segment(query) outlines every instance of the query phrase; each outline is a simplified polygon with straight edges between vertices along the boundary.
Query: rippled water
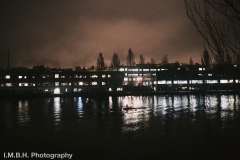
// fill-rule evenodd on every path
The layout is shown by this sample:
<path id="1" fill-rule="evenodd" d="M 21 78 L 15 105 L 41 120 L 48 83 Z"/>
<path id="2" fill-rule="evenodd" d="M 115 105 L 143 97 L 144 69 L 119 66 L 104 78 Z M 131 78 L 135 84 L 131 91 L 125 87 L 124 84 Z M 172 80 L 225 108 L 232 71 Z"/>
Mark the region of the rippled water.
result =
<path id="1" fill-rule="evenodd" d="M 144 159 L 229 159 L 240 158 L 240 99 L 239 95 L 189 95 L 173 96 L 138 96 L 86 98 L 81 97 L 63 98 L 58 97 L 52 98 L 18 99 L 5 99 L 0 100 L 0 108 L 1 146 L 5 146 L 3 151 L 16 151 L 31 152 L 35 151 L 53 153 L 74 153 L 73 158 L 78 159 Z M 122 110 L 127 105 L 137 109 Z"/>

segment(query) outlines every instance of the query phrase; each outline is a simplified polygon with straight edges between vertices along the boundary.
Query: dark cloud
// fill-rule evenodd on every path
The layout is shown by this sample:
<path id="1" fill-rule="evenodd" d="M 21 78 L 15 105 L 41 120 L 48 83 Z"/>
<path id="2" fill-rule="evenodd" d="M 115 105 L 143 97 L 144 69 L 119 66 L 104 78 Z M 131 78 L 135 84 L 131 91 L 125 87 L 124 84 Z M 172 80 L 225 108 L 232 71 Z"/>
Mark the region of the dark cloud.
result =
<path id="1" fill-rule="evenodd" d="M 100 0 L 62 1 L 57 0 L 53 1 L 46 0 L 36 1 L 12 0 L 14 1 L 1 1 L 0 6 L 1 11 L 0 20 L 1 24 L 0 37 L 0 59 L 1 63 L 0 67 L 7 67 L 7 50 L 10 49 L 11 55 L 11 66 L 30 66 L 44 64 L 53 67 L 73 67 L 77 65 L 88 67 L 92 65 L 96 65 L 96 59 L 101 51 L 108 66 L 114 52 L 119 54 L 122 64 L 124 64 L 128 49 L 131 47 L 136 56 L 136 62 L 140 61 L 138 56 L 142 53 L 148 62 L 152 57 L 159 63 L 163 54 L 168 54 L 170 62 L 178 61 L 188 63 L 191 56 L 195 62 L 199 62 L 202 51 L 202 39 L 186 16 L 184 5 L 183 1 L 151 0 L 134 1 L 124 0 L 120 1 L 112 0 L 98 1 Z"/>

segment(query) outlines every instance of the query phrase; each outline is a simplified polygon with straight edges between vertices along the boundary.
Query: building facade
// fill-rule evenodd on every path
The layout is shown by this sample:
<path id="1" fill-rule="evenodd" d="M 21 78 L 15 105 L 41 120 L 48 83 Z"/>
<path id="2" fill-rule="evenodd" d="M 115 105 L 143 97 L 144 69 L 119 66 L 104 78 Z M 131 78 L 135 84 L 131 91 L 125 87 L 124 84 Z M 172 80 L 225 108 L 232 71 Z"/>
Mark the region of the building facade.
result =
<path id="1" fill-rule="evenodd" d="M 199 91 L 240 91 L 240 68 L 236 64 L 228 68 L 221 68 L 207 69 L 206 66 L 198 65 L 168 65 L 164 66 L 153 64 L 145 64 L 147 65 L 125 66 L 120 66 L 115 68 L 111 71 L 103 71 L 91 70 L 85 71 L 59 70 L 61 69 L 43 70 L 28 69 L 18 70 L 0 70 L 0 94 L 9 93 L 49 93 L 54 94 L 86 92 L 122 92 L 126 93 L 137 92 L 154 92 L 158 93 L 165 92 L 177 92 L 186 91 L 190 92 Z"/>

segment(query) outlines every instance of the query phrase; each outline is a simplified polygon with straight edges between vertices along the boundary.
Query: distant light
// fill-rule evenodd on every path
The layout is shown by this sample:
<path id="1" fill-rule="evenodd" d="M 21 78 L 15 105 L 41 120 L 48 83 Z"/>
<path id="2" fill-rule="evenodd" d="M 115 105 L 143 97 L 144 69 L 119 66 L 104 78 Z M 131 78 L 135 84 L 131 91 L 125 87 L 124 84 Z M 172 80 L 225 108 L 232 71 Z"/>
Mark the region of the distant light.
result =
<path id="1" fill-rule="evenodd" d="M 139 82 L 142 81 L 142 77 L 137 77 L 137 81 Z"/>
<path id="2" fill-rule="evenodd" d="M 6 75 L 5 78 L 6 79 L 10 79 L 10 75 Z"/>
<path id="3" fill-rule="evenodd" d="M 54 90 L 54 94 L 59 94 L 60 93 L 60 89 L 59 88 L 55 88 Z"/>

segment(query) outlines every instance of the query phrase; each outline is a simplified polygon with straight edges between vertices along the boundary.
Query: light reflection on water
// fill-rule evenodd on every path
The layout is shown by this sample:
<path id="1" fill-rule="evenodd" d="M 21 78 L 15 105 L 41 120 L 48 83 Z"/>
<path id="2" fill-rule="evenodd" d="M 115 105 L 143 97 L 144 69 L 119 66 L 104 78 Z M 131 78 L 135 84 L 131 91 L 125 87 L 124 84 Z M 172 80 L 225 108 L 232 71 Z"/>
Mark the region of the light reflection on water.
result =
<path id="1" fill-rule="evenodd" d="M 77 116 L 79 119 L 84 118 L 88 118 L 87 116 L 94 118 L 100 111 L 102 114 L 107 113 L 113 113 L 115 112 L 122 113 L 123 129 L 125 131 L 133 131 L 139 128 L 138 124 L 143 123 L 146 128 L 148 125 L 148 121 L 151 116 L 157 117 L 158 116 L 164 116 L 167 114 L 172 114 L 174 119 L 182 115 L 177 112 L 183 111 L 187 111 L 194 115 L 195 115 L 197 111 L 203 111 L 208 116 L 214 118 L 218 114 L 223 120 L 227 117 L 234 117 L 234 110 L 239 108 L 239 95 L 204 95 L 206 96 L 198 95 L 184 95 L 180 96 L 174 95 L 169 96 L 137 96 L 109 97 L 105 100 L 101 99 L 74 97 L 71 104 L 66 103 L 72 98 L 64 99 L 59 97 L 55 97 L 52 99 L 46 99 L 44 106 L 48 104 L 48 108 L 53 107 L 54 122 L 57 124 L 61 122 L 61 117 L 63 113 L 62 106 L 72 105 L 76 105 L 77 107 L 76 111 L 67 116 L 69 118 L 72 116 Z M 37 102 L 29 104 L 29 100 L 18 100 L 17 107 L 17 117 L 19 125 L 29 125 L 32 116 L 28 109 L 34 109 L 34 105 L 38 105 Z M 7 106 L 2 106 L 6 111 L 14 107 L 14 103 L 6 102 Z M 123 110 L 121 109 L 127 105 L 136 108 L 147 107 L 141 109 Z M 15 117 L 15 115 L 4 116 L 6 121 L 11 121 L 10 117 Z M 40 110 L 46 109 L 43 106 Z M 49 112 L 49 110 L 46 110 L 42 112 Z M 8 112 L 3 114 L 9 114 Z"/>
<path id="2" fill-rule="evenodd" d="M 61 105 L 61 101 L 60 97 L 54 97 L 54 121 L 57 122 L 56 124 L 59 124 L 57 123 L 61 121 L 61 107 L 60 109 Z"/>
<path id="3" fill-rule="evenodd" d="M 122 131 L 134 131 L 142 127 L 148 127 L 148 122 L 151 117 L 162 117 L 171 115 L 175 119 L 181 117 L 181 112 L 191 113 L 193 122 L 195 119 L 196 113 L 200 111 L 204 112 L 209 118 L 215 118 L 219 116 L 221 120 L 232 118 L 234 115 L 234 110 L 239 109 L 239 95 L 183 95 L 179 96 L 175 95 L 168 95 L 166 96 L 133 96 L 113 97 L 111 96 L 107 98 L 84 98 L 80 97 L 68 98 L 59 98 L 61 97 L 48 98 L 42 102 L 42 106 L 36 107 L 43 113 L 45 118 L 49 121 L 53 121 L 57 125 L 61 124 L 62 116 L 65 115 L 64 120 L 66 121 L 72 117 L 78 117 L 73 120 L 90 119 L 98 117 L 104 118 L 104 115 L 112 113 L 119 113 L 114 116 L 121 116 L 123 125 L 122 126 Z M 31 122 L 31 117 L 39 115 L 34 115 L 29 111 L 35 109 L 39 99 L 35 99 L 35 104 L 30 100 L 18 100 L 17 105 L 17 115 L 14 115 L 14 102 L 10 102 L 6 101 L 2 108 L 6 112 L 2 112 L 4 119 L 6 125 L 10 123 L 14 123 L 14 117 L 17 117 L 19 125 L 29 125 Z M 142 109 L 122 110 L 126 105 L 137 108 L 141 108 Z M 73 111 L 69 109 L 75 106 L 78 107 Z M 49 119 L 51 114 L 53 115 L 53 119 Z M 41 119 L 43 117 L 36 117 Z"/>
<path id="4" fill-rule="evenodd" d="M 178 150 L 185 155 L 185 152 L 194 152 L 198 155 L 204 151 L 207 156 L 213 148 L 221 148 L 221 154 L 228 147 L 233 153 L 239 148 L 240 140 L 239 136 L 240 132 L 240 106 L 239 95 L 163 95 L 159 96 L 128 96 L 116 97 L 112 96 L 108 97 L 65 97 L 22 99 L 8 99 L 0 100 L 0 127 L 5 141 L 3 145 L 8 147 L 10 151 L 14 146 L 16 151 L 24 145 L 26 150 L 33 151 L 32 148 L 38 149 L 39 146 L 43 145 L 43 152 L 47 148 L 70 149 L 75 150 L 80 148 L 76 153 L 88 153 L 91 154 L 106 149 L 105 155 L 112 155 L 107 158 L 112 160 L 118 150 L 125 154 L 126 149 L 133 149 L 133 153 L 129 152 L 123 159 L 132 154 L 132 159 L 141 152 L 145 151 L 151 154 L 157 154 L 161 151 L 161 155 L 166 154 L 165 158 Z M 138 109 L 122 110 L 126 105 L 137 108 Z M 134 155 L 134 148 L 136 148 Z"/>
<path id="5" fill-rule="evenodd" d="M 17 122 L 21 125 L 28 125 L 30 120 L 29 113 L 29 109 L 28 102 L 27 100 L 23 101 L 19 100 L 18 105 L 18 121 L 20 122 Z"/>

